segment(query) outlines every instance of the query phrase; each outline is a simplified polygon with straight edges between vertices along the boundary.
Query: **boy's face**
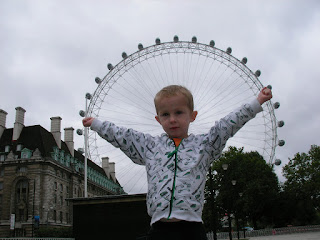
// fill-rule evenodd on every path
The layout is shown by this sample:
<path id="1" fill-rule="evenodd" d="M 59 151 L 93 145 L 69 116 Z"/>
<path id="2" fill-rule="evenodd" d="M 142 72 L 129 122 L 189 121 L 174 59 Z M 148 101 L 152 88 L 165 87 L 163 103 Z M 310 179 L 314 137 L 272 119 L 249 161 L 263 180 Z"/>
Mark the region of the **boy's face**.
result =
<path id="1" fill-rule="evenodd" d="M 184 138 L 188 137 L 188 132 L 189 124 L 195 120 L 197 113 L 196 111 L 192 111 L 188 106 L 187 98 L 181 94 L 175 95 L 177 96 L 164 97 L 158 100 L 157 105 L 157 114 L 156 119 L 162 126 L 164 130 L 169 136 L 171 138 Z"/>

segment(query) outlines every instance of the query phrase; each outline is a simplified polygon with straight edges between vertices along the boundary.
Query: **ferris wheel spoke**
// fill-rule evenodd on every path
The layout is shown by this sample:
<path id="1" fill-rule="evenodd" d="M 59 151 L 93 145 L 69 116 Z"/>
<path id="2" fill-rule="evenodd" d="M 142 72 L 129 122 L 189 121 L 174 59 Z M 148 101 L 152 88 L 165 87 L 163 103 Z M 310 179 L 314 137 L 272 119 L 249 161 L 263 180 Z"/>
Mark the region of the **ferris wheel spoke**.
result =
<path id="1" fill-rule="evenodd" d="M 241 88 L 240 88 L 242 84 L 238 82 L 238 83 L 228 86 L 230 87 L 227 91 L 226 89 L 222 91 L 218 96 L 218 94 L 214 95 L 210 98 L 206 99 L 204 98 L 200 101 L 204 104 L 202 105 L 209 105 L 210 103 L 211 107 L 215 107 L 223 101 L 224 101 L 224 103 L 228 102 L 228 98 L 230 102 L 230 100 L 234 100 L 235 98 L 240 96 L 240 95 L 244 94 L 241 90 Z M 235 102 L 237 102 L 237 104 L 239 104 L 239 100 Z M 238 92 L 239 91 L 238 95 L 236 92 Z M 220 97 L 220 101 L 219 99 Z"/>
<path id="2" fill-rule="evenodd" d="M 143 174 L 141 174 L 145 171 L 144 167 L 140 166 L 138 167 L 138 172 L 134 173 L 132 173 L 132 171 L 126 174 L 125 178 L 127 179 L 125 180 L 123 180 L 123 186 L 127 186 L 129 183 L 134 184 L 138 183 L 137 182 L 137 179 L 140 179 Z M 145 174 L 144 176 L 146 176 Z"/>
<path id="3" fill-rule="evenodd" d="M 142 173 L 146 172 L 145 171 L 145 170 L 142 166 L 140 170 L 139 168 L 138 176 L 140 177 L 136 178 L 135 175 L 131 180 L 133 181 L 130 181 L 132 185 L 132 186 L 129 190 L 130 193 L 133 189 L 133 188 L 137 186 L 137 182 L 138 183 L 143 179 L 145 179 L 145 182 L 147 182 L 146 175 Z"/>

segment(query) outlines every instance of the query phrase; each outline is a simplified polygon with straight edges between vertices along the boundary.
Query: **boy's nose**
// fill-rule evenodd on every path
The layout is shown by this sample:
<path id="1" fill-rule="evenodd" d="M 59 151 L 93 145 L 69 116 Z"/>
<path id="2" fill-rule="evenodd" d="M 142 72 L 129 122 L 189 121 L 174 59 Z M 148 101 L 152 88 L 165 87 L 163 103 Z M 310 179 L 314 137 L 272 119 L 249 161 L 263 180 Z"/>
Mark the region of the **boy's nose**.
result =
<path id="1" fill-rule="evenodd" d="M 175 122 L 176 120 L 177 119 L 173 116 L 170 116 L 170 122 Z"/>

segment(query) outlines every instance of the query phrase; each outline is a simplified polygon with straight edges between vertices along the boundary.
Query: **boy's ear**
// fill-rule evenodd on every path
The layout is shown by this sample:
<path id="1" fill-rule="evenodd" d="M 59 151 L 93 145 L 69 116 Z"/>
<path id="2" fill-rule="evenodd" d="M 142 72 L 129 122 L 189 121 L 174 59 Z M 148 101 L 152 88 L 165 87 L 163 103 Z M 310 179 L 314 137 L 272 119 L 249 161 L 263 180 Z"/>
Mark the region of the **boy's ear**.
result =
<path id="1" fill-rule="evenodd" d="M 158 116 L 155 116 L 155 119 L 161 124 L 160 120 Z"/>
<path id="2" fill-rule="evenodd" d="M 192 117 L 191 122 L 192 122 L 196 119 L 198 112 L 197 111 L 193 111 L 192 113 Z"/>

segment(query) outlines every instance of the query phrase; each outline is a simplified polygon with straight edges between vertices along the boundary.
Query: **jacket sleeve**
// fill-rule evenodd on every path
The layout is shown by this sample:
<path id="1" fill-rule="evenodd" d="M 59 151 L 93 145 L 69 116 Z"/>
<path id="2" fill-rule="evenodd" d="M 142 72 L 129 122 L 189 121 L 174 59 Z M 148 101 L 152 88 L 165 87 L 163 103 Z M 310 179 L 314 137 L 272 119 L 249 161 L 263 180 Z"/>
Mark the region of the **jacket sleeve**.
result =
<path id="1" fill-rule="evenodd" d="M 210 130 L 208 136 L 208 143 L 206 149 L 207 152 L 210 152 L 212 160 L 219 158 L 226 143 L 229 138 L 234 136 L 235 133 L 244 126 L 247 122 L 255 117 L 258 112 L 262 111 L 262 107 L 256 99 L 247 104 L 245 104 L 233 111 L 223 118 L 216 122 L 214 126 Z"/>
<path id="2" fill-rule="evenodd" d="M 139 132 L 132 129 L 122 128 L 124 127 L 119 127 L 112 123 L 107 121 L 102 122 L 96 118 L 91 125 L 91 129 L 97 132 L 99 135 L 101 137 L 117 148 L 119 148 L 135 163 L 141 165 L 145 165 L 145 149 L 146 149 L 145 145 L 147 138 L 151 137 L 150 135 Z"/>

